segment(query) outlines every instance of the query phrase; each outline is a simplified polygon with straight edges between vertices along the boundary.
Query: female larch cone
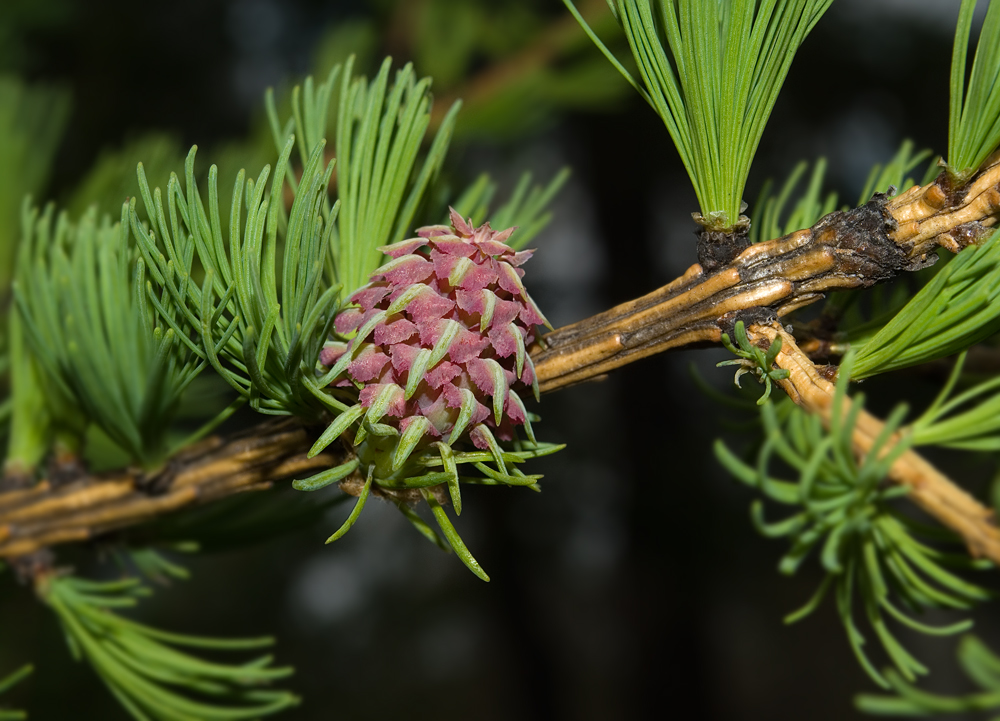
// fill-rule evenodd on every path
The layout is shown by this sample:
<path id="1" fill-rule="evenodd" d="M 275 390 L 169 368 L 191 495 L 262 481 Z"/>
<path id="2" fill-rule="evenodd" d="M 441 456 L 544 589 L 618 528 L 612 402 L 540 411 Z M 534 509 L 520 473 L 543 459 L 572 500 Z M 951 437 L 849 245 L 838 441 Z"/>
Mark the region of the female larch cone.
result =
<path id="1" fill-rule="evenodd" d="M 478 228 L 451 209 L 451 226 L 437 225 L 417 229 L 417 237 L 380 248 L 391 259 L 371 276 L 371 282 L 350 296 L 350 307 L 337 316 L 334 329 L 343 336 L 356 332 L 349 342 L 328 344 L 321 355 L 321 363 L 333 366 L 334 385 L 359 387 L 362 425 L 356 445 L 368 435 L 399 436 L 393 452 L 392 470 L 397 470 L 417 447 L 439 440 L 451 445 L 466 437 L 478 448 L 499 455 L 497 440 L 512 440 L 516 426 L 522 426 L 531 441 L 535 439 L 522 397 L 538 390 L 532 363 L 526 349 L 535 338 L 535 326 L 547 323 L 524 288 L 522 264 L 530 258 L 532 251 L 516 252 L 505 243 L 516 228 L 494 231 L 487 222 Z"/>

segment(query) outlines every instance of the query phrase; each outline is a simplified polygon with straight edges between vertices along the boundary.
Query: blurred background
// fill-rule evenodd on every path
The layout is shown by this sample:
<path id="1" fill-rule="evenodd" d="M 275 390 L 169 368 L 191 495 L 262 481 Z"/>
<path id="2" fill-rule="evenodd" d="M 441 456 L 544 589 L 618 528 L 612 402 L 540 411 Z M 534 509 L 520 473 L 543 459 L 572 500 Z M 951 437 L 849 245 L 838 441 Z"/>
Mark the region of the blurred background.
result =
<path id="1" fill-rule="evenodd" d="M 726 353 L 699 351 L 646 359 L 597 382 L 544 397 L 538 431 L 544 440 L 568 443 L 568 450 L 535 463 L 544 491 L 470 486 L 457 528 L 493 580 L 487 585 L 414 533 L 403 517 L 385 504 L 370 505 L 349 535 L 328 548 L 322 542 L 348 513 L 344 505 L 317 511 L 286 534 L 245 532 L 246 545 L 205 542 L 203 553 L 184 559 L 194 578 L 162 590 L 138 610 L 138 617 L 165 628 L 214 636 L 276 634 L 278 659 L 298 669 L 291 685 L 305 700 L 289 719 L 751 719 L 853 719 L 852 694 L 873 688 L 855 662 L 830 602 L 796 627 L 780 620 L 809 597 L 822 577 L 813 565 L 786 579 L 775 571 L 783 546 L 756 536 L 747 516 L 752 493 L 726 476 L 711 454 L 714 438 L 753 439 L 743 416 L 708 396 L 693 379 L 691 366 L 709 387 L 731 394 L 732 370 L 713 367 Z M 694 195 L 662 123 L 589 43 L 558 0 L 179 0 L 168 4 L 118 0 L 4 0 L 0 5 L 0 221 L 0 232 L 16 238 L 20 198 L 26 191 L 78 214 L 92 202 L 111 214 L 135 191 L 136 161 L 161 185 L 197 143 L 201 173 L 214 161 L 224 186 L 241 166 L 255 173 L 275 156 L 261 101 L 267 86 L 279 91 L 354 54 L 370 73 L 386 53 L 432 77 L 440 113 L 458 96 L 465 100 L 440 192 L 456 194 L 484 171 L 492 174 L 502 200 L 525 170 L 543 182 L 568 165 L 573 175 L 553 204 L 554 221 L 533 244 L 540 249 L 527 268 L 531 292 L 556 327 L 664 285 L 695 261 Z M 766 178 L 783 179 L 801 159 L 829 158 L 828 185 L 853 203 L 873 163 L 887 161 L 904 138 L 939 152 L 946 144 L 948 70 L 957 0 L 837 0 L 800 51 L 763 138 L 746 193 L 751 205 Z M 37 673 L 10 697 L 37 721 L 127 718 L 88 667 L 72 662 L 51 614 L 8 574 L 0 576 L 0 673 L 30 659 Z M 932 671 L 931 689 L 966 691 L 953 660 L 955 641 L 900 633 Z M 911 372 L 872 388 L 876 410 L 906 396 L 918 406 L 937 379 Z M 580 8 L 621 53 L 627 52 L 603 0 L 581 0 Z M 191 416 L 228 401 L 208 377 L 192 393 Z M 89 549 L 59 556 L 90 574 L 116 573 Z M 988 481 L 994 469 L 986 464 L 950 469 L 974 487 Z M 294 492 L 277 490 L 253 502 L 282 506 Z M 976 629 L 988 640 L 997 641 L 987 607 Z M 0 279 L 10 272 L 10 258 L 0 258 Z"/>

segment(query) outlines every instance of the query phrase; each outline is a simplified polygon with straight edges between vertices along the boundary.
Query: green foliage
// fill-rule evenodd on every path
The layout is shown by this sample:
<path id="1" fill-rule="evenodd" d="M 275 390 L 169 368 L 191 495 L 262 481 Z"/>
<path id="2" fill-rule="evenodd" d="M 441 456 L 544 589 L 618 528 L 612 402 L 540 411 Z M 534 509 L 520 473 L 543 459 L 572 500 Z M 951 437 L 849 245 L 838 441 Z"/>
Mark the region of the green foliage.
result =
<path id="1" fill-rule="evenodd" d="M 338 22 L 321 38 L 313 67 L 322 72 L 349 55 L 356 54 L 355 71 L 377 73 L 380 39 L 387 32 L 393 36 L 392 49 L 413 58 L 415 67 L 434 78 L 434 90 L 438 98 L 459 97 L 464 101 L 461 121 L 455 128 L 456 139 L 516 140 L 549 124 L 557 112 L 573 107 L 605 112 L 628 90 L 613 67 L 592 53 L 586 37 L 536 3 L 477 0 L 428 0 L 418 3 L 381 4 L 385 11 L 377 21 L 354 19 Z M 587 18 L 601 33 L 614 27 L 614 17 L 602 3 L 589 3 Z M 431 121 L 432 130 L 443 119 L 444 113 L 434 112 Z M 403 23 L 414 31 L 403 38 L 396 34 Z"/>
<path id="2" fill-rule="evenodd" d="M 1000 708 L 1000 658 L 975 636 L 967 635 L 960 640 L 957 653 L 959 664 L 970 679 L 981 688 L 980 692 L 962 696 L 946 696 L 922 691 L 906 681 L 891 669 L 886 671 L 886 680 L 897 695 L 893 696 L 869 694 L 859 694 L 854 701 L 859 710 L 876 715 L 899 716 L 920 716 L 945 713 L 966 713 Z"/>
<path id="3" fill-rule="evenodd" d="M 765 181 L 753 210 L 749 237 L 751 243 L 767 241 L 813 225 L 818 219 L 837 208 L 837 194 L 832 191 L 823 196 L 822 189 L 827 163 L 825 158 L 821 157 L 816 160 L 804 193 L 800 195 L 787 216 L 783 218 L 786 207 L 808 167 L 807 161 L 800 161 L 785 181 L 777 195 L 773 195 L 773 180 Z"/>
<path id="4" fill-rule="evenodd" d="M 987 157 L 1000 143 L 1000 4 L 990 1 L 977 46 L 971 74 L 966 88 L 966 63 L 970 31 L 977 0 L 962 0 L 956 29 L 951 68 L 948 153 L 948 171 L 960 183 L 971 177 Z"/>
<path id="5" fill-rule="evenodd" d="M 0 166 L 3 170 L 0 174 L 0 294 L 5 294 L 12 274 L 21 204 L 25 194 L 37 194 L 46 182 L 56 149 L 69 115 L 70 104 L 68 94 L 61 90 L 45 86 L 29 86 L 17 78 L 0 75 Z M 0 36 L 4 29 L 0 23 Z"/>
<path id="6" fill-rule="evenodd" d="M 134 607 L 138 598 L 150 595 L 150 590 L 135 578 L 106 582 L 97 582 L 71 576 L 52 575 L 38 582 L 39 597 L 56 613 L 75 659 L 89 663 L 125 709 L 138 721 L 186 721 L 190 719 L 227 721 L 248 720 L 280 712 L 298 704 L 298 698 L 290 692 L 265 688 L 273 682 L 291 675 L 292 668 L 271 666 L 272 656 L 264 656 L 236 665 L 229 665 L 203 659 L 179 649 L 201 649 L 211 651 L 241 651 L 262 648 L 274 643 L 270 638 L 237 639 L 233 640 L 181 635 L 162 631 L 120 616 L 115 609 Z"/>
<path id="7" fill-rule="evenodd" d="M 859 379 L 955 354 L 988 337 L 1000 330 L 1000 232 L 995 232 L 978 246 L 970 246 L 961 251 L 923 287 L 877 332 L 866 341 L 855 346 L 857 353 L 853 376 Z"/>
<path id="8" fill-rule="evenodd" d="M 460 103 L 455 103 L 449 111 L 416 174 L 418 156 L 431 116 L 430 78 L 417 80 L 410 64 L 399 71 L 390 87 L 391 58 L 386 58 L 373 81 L 352 77 L 353 57 L 345 65 L 332 68 L 325 82 L 315 87 L 310 77 L 292 96 L 293 117 L 283 125 L 279 122 L 272 93 L 268 94 L 268 112 L 276 144 L 281 148 L 294 128 L 300 140 L 299 148 L 303 163 L 326 134 L 329 105 L 340 77 L 335 116 L 337 165 L 337 195 L 342 209 L 329 247 L 332 258 L 332 282 L 342 284 L 345 298 L 367 283 L 372 272 L 386 260 L 379 247 L 403 239 L 411 230 L 411 223 L 426 190 L 436 176 L 445 155 Z"/>
<path id="9" fill-rule="evenodd" d="M 486 173 L 482 174 L 453 202 L 452 207 L 464 218 L 472 217 L 474 224 L 479 225 L 489 219 L 493 228 L 503 229 L 514 226 L 518 227 L 518 232 L 511 236 L 508 245 L 518 250 L 522 249 L 548 225 L 552 218 L 552 213 L 546 210 L 554 197 L 569 178 L 570 172 L 568 168 L 563 168 L 545 185 L 531 185 L 532 173 L 528 171 L 523 173 L 508 200 L 494 211 L 490 212 L 490 205 L 496 190 L 496 184 Z M 448 223 L 447 216 L 440 221 Z"/>
<path id="10" fill-rule="evenodd" d="M 786 218 L 785 211 L 809 165 L 805 160 L 798 162 L 775 196 L 773 180 L 766 179 L 753 209 L 749 240 L 755 243 L 779 237 L 803 228 L 809 228 L 825 215 L 838 209 L 838 195 L 831 190 L 824 195 L 823 187 L 828 160 L 820 156 L 815 162 L 805 189 L 797 198 Z M 876 191 L 887 193 L 891 186 L 900 194 L 917 183 L 911 174 L 922 165 L 928 163 L 919 181 L 921 185 L 931 182 L 937 173 L 937 162 L 928 162 L 931 157 L 929 149 L 915 152 L 913 141 L 904 140 L 895 156 L 885 164 L 877 163 L 872 167 L 857 205 L 865 204 Z"/>
<path id="11" fill-rule="evenodd" d="M 563 1 L 612 63 L 663 119 L 694 186 L 704 220 L 713 227 L 726 228 L 736 223 L 743 206 L 742 196 L 750 166 L 778 93 L 797 50 L 833 0 L 732 0 L 724 2 L 702 2 L 698 0 L 614 0 L 612 7 L 626 35 L 642 81 L 641 86 L 592 31 L 569 0 Z"/>
<path id="12" fill-rule="evenodd" d="M 166 558 L 160 551 L 151 547 L 125 547 L 113 549 L 114 557 L 124 573 L 128 573 L 132 567 L 143 577 L 152 582 L 167 586 L 173 580 L 188 580 L 191 576 L 187 568 Z M 197 543 L 188 542 L 171 544 L 170 551 L 193 553 L 199 550 Z"/>
<path id="13" fill-rule="evenodd" d="M 191 353 L 208 363 L 258 412 L 283 415 L 296 414 L 314 421 L 328 404 L 336 411 L 342 406 L 308 384 L 319 353 L 336 311 L 338 287 L 327 287 L 322 278 L 326 250 L 337 209 L 329 207 L 326 191 L 334 163 L 323 164 L 323 143 L 318 144 L 307 165 L 289 215 L 285 216 L 284 201 L 285 170 L 295 141 L 290 137 L 279 160 L 269 194 L 265 196 L 271 166 L 265 166 L 256 181 L 239 172 L 231 197 L 228 244 L 223 236 L 217 186 L 218 168 L 211 166 L 208 176 L 208 208 L 204 204 L 194 178 L 195 147 L 185 161 L 185 188 L 173 174 L 167 187 L 168 224 L 159 187 L 151 194 L 140 164 L 139 183 L 146 211 L 155 218 L 154 230 L 148 230 L 139 222 L 134 199 L 130 211 L 131 227 L 154 282 L 165 287 L 161 303 L 150 290 L 149 296 L 159 313 L 184 340 Z M 283 249 L 281 300 L 279 305 L 276 264 L 280 230 Z M 192 275 L 195 254 L 204 270 L 200 288 Z"/>
<path id="14" fill-rule="evenodd" d="M 937 175 L 939 166 L 936 158 L 932 158 L 931 150 L 924 149 L 916 152 L 912 140 L 905 139 L 896 154 L 884 166 L 878 162 L 872 167 L 858 201 L 859 206 L 869 201 L 875 192 L 889 192 L 889 188 L 895 188 L 896 194 L 900 194 L 917 184 L 924 185 L 931 182 Z M 923 174 L 918 182 L 911 174 L 926 162 Z"/>
<path id="15" fill-rule="evenodd" d="M 11 367 L 10 376 L 12 391 L 9 402 L 11 425 L 3 469 L 5 473 L 15 473 L 29 477 L 47 450 L 50 442 L 49 413 L 36 362 L 30 353 L 24 338 L 22 322 L 17 314 L 12 314 L 9 319 Z"/>
<path id="16" fill-rule="evenodd" d="M 855 607 L 859 605 L 892 663 L 903 677 L 910 681 L 927 670 L 900 643 L 887 624 L 888 618 L 922 633 L 937 635 L 958 633 L 969 628 L 971 622 L 965 621 L 943 627 L 930 627 L 909 615 L 930 608 L 967 609 L 990 594 L 955 575 L 949 568 L 986 568 L 991 564 L 971 560 L 964 554 L 947 554 L 927 545 L 924 539 L 938 540 L 951 538 L 946 532 L 921 525 L 894 508 L 891 501 L 907 494 L 907 489 L 884 482 L 889 467 L 910 445 L 906 438 L 890 443 L 906 412 L 905 406 L 896 407 L 869 452 L 862 458 L 856 458 L 851 437 L 864 400 L 860 395 L 848 401 L 846 393 L 850 371 L 849 359 L 841 368 L 828 432 L 818 417 L 810 415 L 787 400 L 781 404 L 765 403 L 760 410 L 766 437 L 754 466 L 738 458 L 719 440 L 715 450 L 720 462 L 738 479 L 760 492 L 771 502 L 794 508 L 792 515 L 773 523 L 765 520 L 763 502 L 753 502 L 752 521 L 763 536 L 788 538 L 792 545 L 779 564 L 780 572 L 793 575 L 814 549 L 827 575 L 814 596 L 799 610 L 785 618 L 790 624 L 812 613 L 831 589 L 852 649 L 865 671 L 881 686 L 888 687 L 888 679 L 875 668 L 864 649 L 865 639 L 855 620 Z M 770 466 L 775 455 L 799 476 L 793 481 L 772 477 Z"/>
<path id="17" fill-rule="evenodd" d="M 137 158 L 142 158 L 147 176 L 161 183 L 166 183 L 172 170 L 182 165 L 184 157 L 183 148 L 179 139 L 171 135 L 163 133 L 150 133 L 127 141 L 120 148 L 103 150 L 84 178 L 76 185 L 65 206 L 71 217 L 83 215 L 91 205 L 97 205 L 99 214 L 118 212 L 122 203 L 138 194 L 134 171 Z"/>
<path id="18" fill-rule="evenodd" d="M 731 352 L 738 356 L 738 359 L 718 363 L 717 367 L 734 365 L 739 366 L 734 381 L 737 387 L 740 387 L 740 378 L 747 373 L 755 373 L 759 382 L 765 384 L 765 391 L 756 404 L 763 405 L 770 397 L 772 382 L 787 379 L 790 371 L 773 368 L 773 364 L 782 346 L 782 337 L 777 336 L 766 352 L 749 341 L 745 329 L 744 321 L 736 321 L 734 332 L 737 342 L 734 346 L 727 333 L 722 335 L 722 344 Z"/>
<path id="19" fill-rule="evenodd" d="M 94 208 L 73 224 L 64 212 L 56 218 L 52 205 L 43 213 L 24 205 L 24 238 L 20 249 L 15 296 L 36 359 L 53 389 L 47 393 L 58 407 L 72 406 L 72 414 L 82 413 L 141 465 L 155 464 L 168 453 L 167 431 L 181 394 L 206 364 L 184 346 L 190 331 L 174 309 L 166 309 L 151 290 L 147 300 L 146 263 L 136 258 L 128 234 L 128 206 L 122 207 L 122 222 L 112 225 L 107 215 L 99 222 Z M 168 329 L 157 325 L 149 300 L 161 307 Z"/>
<path id="20" fill-rule="evenodd" d="M 911 438 L 914 445 L 934 445 L 968 451 L 1000 451 L 1000 377 L 990 379 L 950 397 L 961 378 L 967 353 L 962 353 L 958 358 L 948 380 L 937 397 L 924 413 L 911 424 Z"/>
<path id="21" fill-rule="evenodd" d="M 947 265 L 943 261 L 938 266 L 920 271 L 912 277 L 905 278 L 893 284 L 878 285 L 864 291 L 849 293 L 833 293 L 826 304 L 822 313 L 836 321 L 838 330 L 834 337 L 837 350 L 842 354 L 849 348 L 861 348 L 892 319 L 907 303 L 923 282 L 927 282 L 940 270 Z"/>
<path id="22" fill-rule="evenodd" d="M 8 690 L 31 674 L 33 671 L 33 667 L 29 663 L 4 678 L 0 678 L 0 695 L 4 694 Z M 26 712 L 0 708 L 0 721 L 20 721 L 28 718 Z"/>

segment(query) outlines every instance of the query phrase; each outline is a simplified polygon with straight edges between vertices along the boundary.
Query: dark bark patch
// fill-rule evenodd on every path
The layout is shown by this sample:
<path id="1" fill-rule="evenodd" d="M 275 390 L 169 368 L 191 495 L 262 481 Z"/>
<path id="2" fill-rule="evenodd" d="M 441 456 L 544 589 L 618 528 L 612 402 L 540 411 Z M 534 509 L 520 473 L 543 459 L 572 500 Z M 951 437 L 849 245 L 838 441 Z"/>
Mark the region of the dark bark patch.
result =
<path id="1" fill-rule="evenodd" d="M 866 287 L 891 279 L 904 270 L 908 270 L 912 262 L 905 253 L 889 236 L 899 226 L 886 207 L 889 195 L 885 193 L 876 193 L 866 204 L 850 210 L 833 212 L 821 219 L 812 229 L 818 242 L 836 249 L 841 256 L 837 274 L 857 277 L 862 282 L 858 285 Z"/>
<path id="2" fill-rule="evenodd" d="M 724 314 L 716 322 L 723 334 L 727 334 L 735 343 L 735 326 L 738 321 L 743 321 L 746 328 L 756 324 L 769 325 L 777 320 L 775 309 L 768 307 L 754 307 Z"/>
<path id="3" fill-rule="evenodd" d="M 730 230 L 716 230 L 705 228 L 695 232 L 698 238 L 697 250 L 699 263 L 706 274 L 728 265 L 744 250 L 750 246 L 749 235 L 749 224 L 740 223 Z"/>

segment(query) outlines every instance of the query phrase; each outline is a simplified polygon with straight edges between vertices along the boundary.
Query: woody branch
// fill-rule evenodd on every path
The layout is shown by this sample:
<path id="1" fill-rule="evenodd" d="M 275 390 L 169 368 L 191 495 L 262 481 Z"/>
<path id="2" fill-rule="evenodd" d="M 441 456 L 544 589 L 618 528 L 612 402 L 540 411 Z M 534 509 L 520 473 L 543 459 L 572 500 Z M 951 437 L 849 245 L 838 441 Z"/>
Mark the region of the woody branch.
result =
<path id="1" fill-rule="evenodd" d="M 935 260 L 934 251 L 939 245 L 954 252 L 982 238 L 995 223 L 1000 205 L 1000 154 L 994 155 L 964 189 L 949 190 L 945 173 L 927 186 L 915 186 L 894 199 L 879 195 L 855 210 L 831 212 L 812 227 L 746 248 L 726 265 L 708 273 L 699 263 L 691 266 L 682 276 L 654 292 L 548 334 L 533 356 L 541 390 L 551 391 L 599 376 L 623 365 L 666 350 L 718 343 L 724 328 L 731 327 L 738 314 L 756 313 L 745 320 L 780 318 L 823 297 L 826 291 L 868 287 L 894 278 L 903 271 L 921 269 Z"/>
<path id="2" fill-rule="evenodd" d="M 647 356 L 667 350 L 718 343 L 724 330 L 741 317 L 766 335 L 767 322 L 820 299 L 825 291 L 866 287 L 892 279 L 901 272 L 926 266 L 939 246 L 955 252 L 981 238 L 996 221 L 1000 203 L 1000 155 L 994 155 L 963 189 L 948 188 L 946 176 L 892 198 L 878 196 L 861 208 L 828 214 L 812 227 L 744 249 L 727 263 L 709 271 L 695 263 L 679 278 L 652 293 L 550 333 L 531 350 L 541 391 L 548 392 L 591 379 Z M 247 491 L 269 488 L 274 482 L 342 463 L 347 459 L 328 452 L 310 459 L 305 456 L 313 440 L 310 431 L 294 420 L 280 424 L 266 423 L 234 439 L 212 438 L 173 457 L 162 471 L 150 476 L 127 470 L 107 475 L 86 477 L 60 487 L 44 480 L 31 488 L 0 492 L 0 557 L 17 557 L 60 543 L 85 541 L 171 513 Z M 965 538 L 971 552 L 1000 562 L 1000 542 L 988 511 L 912 452 L 892 466 L 901 468 L 897 481 L 910 486 L 912 499 Z M 802 369 L 785 387 L 795 399 L 822 398 L 827 391 L 810 360 L 788 338 L 781 360 L 796 358 Z M 817 400 L 809 409 L 822 414 L 823 404 Z"/>

